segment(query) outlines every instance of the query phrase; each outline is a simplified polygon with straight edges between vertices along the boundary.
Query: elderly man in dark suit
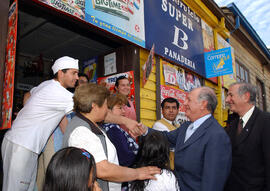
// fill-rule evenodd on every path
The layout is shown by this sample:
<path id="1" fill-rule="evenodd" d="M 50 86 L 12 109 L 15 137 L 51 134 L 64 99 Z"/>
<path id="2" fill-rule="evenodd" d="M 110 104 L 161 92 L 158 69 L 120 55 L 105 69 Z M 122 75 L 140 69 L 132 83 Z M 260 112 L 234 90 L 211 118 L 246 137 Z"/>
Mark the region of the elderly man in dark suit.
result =
<path id="1" fill-rule="evenodd" d="M 166 136 L 171 145 L 175 148 L 175 170 L 181 191 L 223 191 L 225 183 L 231 167 L 231 147 L 230 140 L 224 129 L 217 122 L 212 115 L 216 107 L 217 103 L 215 92 L 210 87 L 201 87 L 193 90 L 189 93 L 185 102 L 186 111 L 186 115 L 191 121 L 182 124 L 180 128 L 170 132 L 162 132 L 164 136 Z M 153 131 L 151 128 L 149 131 Z"/>
<path id="2" fill-rule="evenodd" d="M 229 106 L 231 111 L 234 112 L 233 116 L 228 120 L 228 124 L 226 130 L 232 142 L 232 168 L 225 189 L 227 191 L 270 191 L 270 114 L 259 110 L 255 105 L 256 99 L 256 87 L 248 83 L 238 82 L 230 85 L 226 102 Z"/>

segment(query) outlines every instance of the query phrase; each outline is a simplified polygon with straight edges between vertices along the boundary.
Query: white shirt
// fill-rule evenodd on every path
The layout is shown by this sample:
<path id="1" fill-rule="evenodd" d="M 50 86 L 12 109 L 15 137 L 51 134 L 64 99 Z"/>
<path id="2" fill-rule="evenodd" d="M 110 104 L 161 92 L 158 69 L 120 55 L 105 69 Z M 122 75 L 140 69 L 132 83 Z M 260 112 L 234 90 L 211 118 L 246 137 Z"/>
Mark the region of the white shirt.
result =
<path id="1" fill-rule="evenodd" d="M 41 152 L 53 130 L 55 129 L 65 114 L 69 112 L 73 109 L 73 101 L 72 96 L 74 95 L 67 90 L 56 80 L 52 79 L 44 82 L 39 85 L 31 90 L 31 95 L 29 99 L 25 105 L 18 114 L 12 125 L 11 129 L 6 133 L 5 137 L 10 141 L 38 154 Z"/>
<path id="2" fill-rule="evenodd" d="M 108 138 L 106 134 L 104 133 L 103 133 L 105 137 L 108 155 L 108 158 L 107 158 L 100 140 L 93 132 L 86 127 L 82 126 L 80 126 L 75 129 L 72 132 L 68 141 L 68 146 L 71 146 L 84 149 L 91 153 L 94 157 L 96 163 L 106 160 L 111 163 L 118 165 L 119 165 L 118 161 L 117 152 L 114 146 Z M 112 191 L 121 191 L 121 183 L 119 183 L 109 182 L 109 190 Z"/>
<path id="3" fill-rule="evenodd" d="M 144 191 L 178 191 L 180 190 L 178 185 L 177 180 L 174 174 L 170 171 L 163 169 L 162 174 L 157 174 L 154 176 L 158 179 L 156 180 L 149 180 L 149 182 L 145 188 Z"/>
<path id="4" fill-rule="evenodd" d="M 241 118 L 243 121 L 243 128 L 244 128 L 252 114 L 255 108 L 255 106 L 253 106 L 249 111 L 245 113 L 243 117 Z"/>
<path id="5" fill-rule="evenodd" d="M 162 123 L 158 121 L 156 122 L 155 122 L 152 128 L 159 131 L 165 131 L 169 132 L 170 131 L 167 126 Z M 168 119 L 162 118 L 165 120 L 169 123 L 172 124 L 172 121 L 166 120 Z"/>

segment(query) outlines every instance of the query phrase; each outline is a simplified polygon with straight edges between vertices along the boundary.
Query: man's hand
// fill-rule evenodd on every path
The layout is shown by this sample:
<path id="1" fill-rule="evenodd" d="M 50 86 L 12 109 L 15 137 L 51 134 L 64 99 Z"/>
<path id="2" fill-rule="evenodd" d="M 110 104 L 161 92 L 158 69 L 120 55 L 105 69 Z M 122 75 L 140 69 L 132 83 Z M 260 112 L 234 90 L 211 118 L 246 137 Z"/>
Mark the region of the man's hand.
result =
<path id="1" fill-rule="evenodd" d="M 142 126 L 142 124 L 137 122 L 137 121 L 124 117 L 123 118 L 123 125 L 124 125 L 129 129 L 129 133 L 130 133 L 132 137 L 136 138 L 138 136 L 142 135 L 144 132 Z"/>
<path id="2" fill-rule="evenodd" d="M 138 174 L 138 178 L 136 179 L 140 180 L 151 179 L 156 180 L 156 177 L 153 175 L 158 174 L 162 173 L 161 172 L 160 168 L 152 166 L 147 166 L 149 167 L 144 167 L 138 168 L 136 169 Z"/>

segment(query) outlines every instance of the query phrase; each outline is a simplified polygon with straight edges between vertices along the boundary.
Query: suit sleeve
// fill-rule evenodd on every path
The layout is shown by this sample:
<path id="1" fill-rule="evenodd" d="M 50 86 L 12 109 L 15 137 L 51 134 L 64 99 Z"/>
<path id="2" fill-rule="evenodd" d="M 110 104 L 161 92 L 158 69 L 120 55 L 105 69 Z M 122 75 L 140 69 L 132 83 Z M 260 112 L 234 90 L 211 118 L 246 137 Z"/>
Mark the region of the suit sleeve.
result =
<path id="1" fill-rule="evenodd" d="M 175 130 L 168 132 L 164 131 L 162 132 L 163 134 L 167 139 L 171 146 L 172 147 L 174 148 L 176 146 L 177 140 L 179 133 L 180 130 L 182 130 L 181 126 L 180 128 L 178 128 Z"/>
<path id="2" fill-rule="evenodd" d="M 217 134 L 213 134 L 210 138 L 205 151 L 203 167 L 202 182 L 201 187 L 202 185 L 201 191 L 223 191 L 224 186 L 227 178 L 229 174 L 231 167 L 231 153 L 231 144 L 229 138 L 226 133 L 221 131 Z"/>
<path id="3" fill-rule="evenodd" d="M 262 138 L 262 147 L 264 160 L 266 173 L 266 179 L 265 181 L 267 185 L 266 186 L 266 190 L 270 190 L 270 114 L 268 113 L 267 112 L 265 119 L 266 120 L 263 120 L 265 125 L 263 129 Z"/>
<path id="4" fill-rule="evenodd" d="M 148 129 L 148 133 L 150 133 L 154 131 L 156 131 L 162 133 L 164 137 L 165 136 L 166 137 L 170 145 L 170 147 L 173 147 L 174 148 L 176 144 L 178 135 L 178 131 L 182 128 L 176 128 L 178 129 L 169 132 L 165 131 L 160 131 L 150 128 Z"/>

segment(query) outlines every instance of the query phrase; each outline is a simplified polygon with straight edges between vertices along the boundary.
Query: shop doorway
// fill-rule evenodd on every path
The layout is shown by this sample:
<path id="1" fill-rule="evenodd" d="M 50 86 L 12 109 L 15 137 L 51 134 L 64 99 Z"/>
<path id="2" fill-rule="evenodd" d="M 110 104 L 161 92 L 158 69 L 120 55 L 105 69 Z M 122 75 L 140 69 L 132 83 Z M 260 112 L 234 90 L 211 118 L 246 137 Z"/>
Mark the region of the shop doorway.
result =
<path id="1" fill-rule="evenodd" d="M 33 87 L 48 79 L 52 79 L 51 67 L 55 59 L 67 55 L 79 59 L 80 63 L 80 68 L 82 68 L 83 62 L 95 57 L 111 52 L 123 45 L 120 41 L 113 40 L 101 35 L 99 31 L 76 19 L 60 13 L 55 10 L 46 9 L 24 1 L 19 1 L 18 24 L 18 30 L 16 56 L 16 63 L 13 106 L 13 119 L 22 106 L 23 95 Z"/>
<path id="2" fill-rule="evenodd" d="M 23 106 L 23 95 L 33 87 L 48 79 L 52 79 L 51 67 L 55 59 L 67 55 L 79 59 L 80 69 L 82 68 L 83 63 L 91 58 L 107 54 L 127 44 L 128 43 L 112 36 L 91 26 L 84 22 L 48 7 L 43 7 L 31 0 L 19 0 L 18 5 L 17 43 L 16 45 L 15 78 L 14 87 L 12 119 L 16 118 L 16 114 Z M 2 165 L 0 165 L 0 191 L 2 188 Z M 0 144 L 2 143 L 2 139 L 6 131 L 7 130 L 0 130 Z"/>

